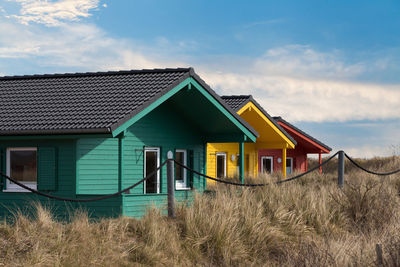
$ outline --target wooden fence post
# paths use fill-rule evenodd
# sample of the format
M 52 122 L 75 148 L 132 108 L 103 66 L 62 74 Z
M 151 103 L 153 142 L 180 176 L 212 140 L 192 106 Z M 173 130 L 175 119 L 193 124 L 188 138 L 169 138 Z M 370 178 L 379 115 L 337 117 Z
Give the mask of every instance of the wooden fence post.
M 167 165 L 167 183 L 168 203 L 168 217 L 173 218 L 175 218 L 175 197 L 174 174 L 174 166 L 173 155 L 172 151 L 168 151 L 167 156 L 168 160 Z
M 338 153 L 339 157 L 338 158 L 338 186 L 341 188 L 343 188 L 344 184 L 344 151 L 340 150 Z
M 377 261 L 377 264 L 380 266 L 384 265 L 383 264 L 383 254 L 382 245 L 380 244 L 376 244 Z

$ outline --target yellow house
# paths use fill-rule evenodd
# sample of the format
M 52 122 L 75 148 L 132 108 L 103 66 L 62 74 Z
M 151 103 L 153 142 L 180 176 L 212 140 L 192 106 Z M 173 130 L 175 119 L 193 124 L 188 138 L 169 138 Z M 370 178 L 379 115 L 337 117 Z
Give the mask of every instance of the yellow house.
M 239 177 L 243 182 L 243 175 L 256 177 L 259 172 L 267 172 L 273 168 L 272 163 L 268 157 L 259 158 L 259 149 L 282 149 L 282 171 L 284 176 L 286 176 L 286 150 L 295 148 L 296 142 L 253 98 L 251 95 L 240 95 L 236 96 L 222 96 L 222 99 L 242 118 L 260 134 L 255 143 L 207 143 L 207 175 L 220 178 L 231 177 Z M 209 184 L 214 182 L 208 179 Z M 243 153 L 243 157 L 238 156 Z

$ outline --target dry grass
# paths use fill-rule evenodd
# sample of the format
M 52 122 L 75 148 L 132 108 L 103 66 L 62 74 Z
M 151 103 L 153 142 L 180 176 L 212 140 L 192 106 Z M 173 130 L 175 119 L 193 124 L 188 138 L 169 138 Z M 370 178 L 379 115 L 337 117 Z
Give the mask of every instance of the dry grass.
M 108 266 L 157 265 L 256 266 L 260 265 L 281 266 L 377 266 L 375 246 L 382 243 L 384 266 L 400 266 L 400 218 L 399 175 L 381 178 L 351 170 L 346 174 L 346 184 L 343 190 L 336 188 L 336 170 L 322 175 L 312 174 L 301 180 L 278 186 L 274 185 L 262 188 L 239 189 L 234 187 L 217 186 L 213 194 L 196 195 L 195 200 L 190 206 L 178 205 L 176 220 L 168 219 L 156 209 L 149 210 L 145 217 L 139 220 L 129 218 L 105 219 L 91 223 L 84 212 L 77 212 L 70 223 L 56 222 L 45 208 L 38 206 L 36 218 L 30 219 L 18 213 L 13 224 L 4 223 L 0 225 L 0 266 Z M 373 160 L 362 162 L 367 166 L 381 166 L 384 171 L 400 167 L 400 158 L 389 158 L 380 165 Z M 272 181 L 278 177 L 261 177 L 265 181 Z

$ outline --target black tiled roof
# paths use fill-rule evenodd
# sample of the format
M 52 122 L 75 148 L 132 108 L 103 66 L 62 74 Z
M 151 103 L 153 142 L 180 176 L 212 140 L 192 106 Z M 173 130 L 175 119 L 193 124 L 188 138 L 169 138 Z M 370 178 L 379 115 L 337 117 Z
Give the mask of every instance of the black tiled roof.
M 252 96 L 253 95 L 231 95 L 229 96 L 221 96 L 221 97 L 233 110 L 237 112 L 238 111 L 249 102 L 252 102 L 269 120 L 290 140 L 296 145 L 297 143 L 293 137 L 289 134 L 272 118 Z
M 326 149 L 330 151 L 333 149 L 331 148 L 325 144 L 313 137 L 288 122 L 281 117 L 279 116 L 275 117 L 272 118 L 274 119 L 279 122 L 279 121 L 287 125 L 291 128 L 303 135 L 315 142 Z
M 135 70 L 127 71 L 39 75 L 0 77 L 0 135 L 41 134 L 86 133 L 109 133 L 144 109 L 153 102 L 170 90 L 189 77 L 193 77 L 239 120 L 246 127 L 257 136 L 257 132 L 232 111 L 206 83 L 196 74 L 192 68 L 178 68 L 172 69 Z
M 230 107 L 236 111 L 237 111 L 248 102 L 251 97 L 252 99 L 252 96 L 250 95 L 232 95 L 230 96 L 221 96 L 221 97 Z

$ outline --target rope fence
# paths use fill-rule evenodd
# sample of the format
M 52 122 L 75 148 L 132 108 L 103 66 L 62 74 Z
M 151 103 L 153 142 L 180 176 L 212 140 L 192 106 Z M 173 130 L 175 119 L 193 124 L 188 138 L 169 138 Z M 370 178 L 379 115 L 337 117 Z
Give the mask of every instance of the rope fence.
M 187 170 L 193 173 L 203 177 L 217 182 L 236 186 L 249 187 L 255 187 L 266 186 L 270 184 L 268 183 L 257 184 L 241 183 L 233 182 L 211 177 L 195 170 L 188 167 L 175 160 L 174 159 L 175 164 L 186 169 Z M 300 178 L 318 169 L 327 163 L 335 157 L 340 152 L 336 152 L 336 153 L 326 160 L 319 165 L 309 170 L 308 171 L 293 177 L 283 180 L 274 183 L 279 184 L 295 180 Z
M 33 189 L 1 172 L 0 173 L 0 177 L 2 177 L 32 193 L 51 199 L 70 202 L 93 202 L 111 198 L 128 192 L 144 182 L 154 175 L 167 164 L 168 213 L 170 217 L 175 217 L 174 208 L 174 194 L 175 188 L 174 165 L 182 167 L 189 171 L 202 177 L 208 179 L 224 184 L 243 187 L 258 187 L 271 185 L 268 183 L 253 184 L 249 183 L 241 183 L 220 179 L 206 175 L 187 166 L 173 159 L 171 152 L 166 160 L 157 168 L 145 177 L 134 184 L 124 189 L 114 193 L 93 198 L 78 199 L 72 198 L 66 198 L 49 194 Z M 339 155 L 338 166 L 338 183 L 339 187 L 343 187 L 344 181 L 344 158 L 346 157 L 350 162 L 363 171 L 374 175 L 385 176 L 400 173 L 400 169 L 388 172 L 382 173 L 372 171 L 365 168 L 360 165 L 352 158 L 343 151 L 338 151 L 320 164 L 303 173 L 287 179 L 275 182 L 275 184 L 280 184 L 296 180 L 318 169 L 326 164 L 338 155 Z
M 400 169 L 384 173 L 380 173 L 369 170 L 365 168 L 360 165 L 353 159 L 348 155 L 345 152 L 345 157 L 353 164 L 357 167 L 365 172 L 375 175 L 382 176 L 386 176 L 398 173 L 400 173 Z
M 165 162 L 161 164 L 158 168 L 136 183 L 118 192 L 94 198 L 86 199 L 79 199 L 65 198 L 48 194 L 31 188 L 19 182 L 5 174 L 1 172 L 0 171 L 0 176 L 1 176 L 5 178 L 23 188 L 33 193 L 47 198 L 61 201 L 74 202 L 91 202 L 98 201 L 111 198 L 122 194 L 134 188 L 148 179 L 152 176 L 158 171 L 166 164 L 168 160 L 165 161 Z

